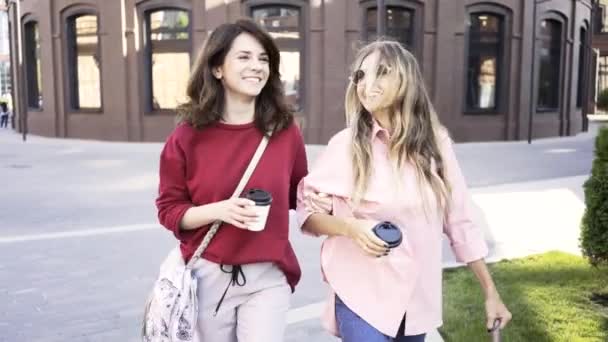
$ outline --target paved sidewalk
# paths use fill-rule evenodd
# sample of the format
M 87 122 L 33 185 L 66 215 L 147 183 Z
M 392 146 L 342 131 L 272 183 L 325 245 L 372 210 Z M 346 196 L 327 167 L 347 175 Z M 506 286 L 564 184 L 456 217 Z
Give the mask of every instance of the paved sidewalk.
M 0 271 L 0 279 L 12 279 L 0 285 L 0 342 L 137 341 L 137 327 L 145 294 L 157 272 L 159 262 L 174 243 L 173 238 L 157 224 L 153 199 L 156 195 L 158 156 L 162 144 L 87 141 L 30 136 L 25 144 L 16 133 L 0 130 L 0 179 L 5 180 L 0 192 Z M 476 219 L 483 229 L 491 249 L 489 261 L 523 256 L 555 249 L 578 253 L 578 228 L 584 205 L 581 186 L 589 173 L 593 156 L 593 134 L 589 133 L 567 138 L 535 140 L 531 146 L 524 142 L 468 143 L 455 145 L 455 149 L 471 191 L 476 210 Z M 292 300 L 292 308 L 288 316 L 287 342 L 328 342 L 337 340 L 323 332 L 317 320 L 325 294 L 319 269 L 319 247 L 322 240 L 303 236 L 292 229 L 291 238 L 303 270 L 303 278 Z M 446 241 L 444 245 L 444 266 L 456 266 Z M 312 165 L 322 146 L 307 146 L 307 152 Z M 440 341 L 439 337 L 430 335 L 428 341 Z

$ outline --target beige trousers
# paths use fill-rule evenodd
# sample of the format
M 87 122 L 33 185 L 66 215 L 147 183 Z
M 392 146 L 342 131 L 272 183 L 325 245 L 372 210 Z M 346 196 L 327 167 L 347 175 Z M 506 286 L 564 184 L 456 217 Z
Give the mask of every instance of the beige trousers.
M 273 263 L 268 262 L 242 265 L 242 274 L 237 274 L 239 283 L 244 285 L 231 284 L 233 275 L 224 271 L 231 271 L 233 266 L 224 266 L 223 271 L 218 264 L 202 259 L 196 266 L 196 274 L 198 281 L 199 312 L 195 340 L 199 342 L 283 342 L 286 320 L 291 294 L 291 290 L 282 271 Z M 228 285 L 229 287 L 218 311 L 215 313 L 218 303 Z

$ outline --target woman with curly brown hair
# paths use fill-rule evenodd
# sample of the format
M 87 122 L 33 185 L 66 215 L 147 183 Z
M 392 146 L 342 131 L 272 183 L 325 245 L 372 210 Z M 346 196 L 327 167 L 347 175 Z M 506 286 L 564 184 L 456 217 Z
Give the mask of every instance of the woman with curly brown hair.
M 308 172 L 303 140 L 290 110 L 286 105 L 279 73 L 280 54 L 271 37 L 250 20 L 240 20 L 235 23 L 221 25 L 212 32 L 196 62 L 187 88 L 188 102 L 178 108 L 180 123 L 168 138 L 160 157 L 160 182 L 157 203 L 159 221 L 180 241 L 182 254 L 186 262 L 190 259 L 214 221 L 223 221 L 221 227 L 196 265 L 198 284 L 199 311 L 197 326 L 198 340 L 206 342 L 279 342 L 283 340 L 285 320 L 291 294 L 300 278 L 301 271 L 288 237 L 288 211 L 295 208 L 297 183 Z M 254 209 L 255 202 L 245 198 L 230 198 L 264 135 L 270 140 L 245 189 L 262 189 L 271 196 L 271 206 L 263 229 L 252 229 L 260 218 Z

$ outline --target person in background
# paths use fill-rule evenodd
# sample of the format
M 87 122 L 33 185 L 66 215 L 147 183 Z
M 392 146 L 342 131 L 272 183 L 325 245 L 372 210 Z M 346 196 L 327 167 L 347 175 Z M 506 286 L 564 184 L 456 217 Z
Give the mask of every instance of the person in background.
M 8 128 L 9 117 L 10 113 L 6 102 L 0 102 L 0 128 L 5 127 L 3 128 Z

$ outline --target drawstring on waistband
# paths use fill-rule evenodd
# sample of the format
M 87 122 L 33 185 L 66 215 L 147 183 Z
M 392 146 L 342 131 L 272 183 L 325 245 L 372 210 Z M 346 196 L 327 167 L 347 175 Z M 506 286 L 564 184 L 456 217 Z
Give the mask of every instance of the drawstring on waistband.
M 232 268 L 229 270 L 225 270 L 223 266 L 231 266 L 229 265 L 225 265 L 221 264 L 220 267 L 221 271 L 225 273 L 231 274 L 231 278 L 224 292 L 215 309 L 214 316 L 217 316 L 220 307 L 224 300 L 230 286 L 244 286 L 246 283 L 246 278 L 241 266 L 242 265 L 232 265 Z

